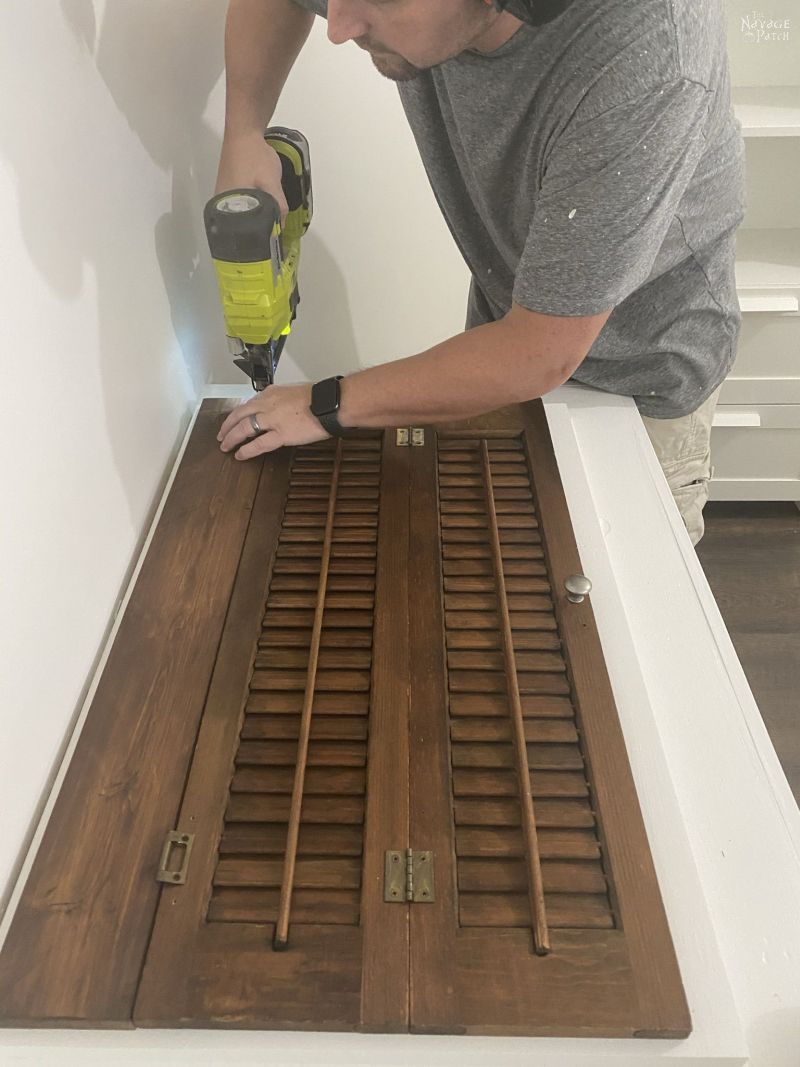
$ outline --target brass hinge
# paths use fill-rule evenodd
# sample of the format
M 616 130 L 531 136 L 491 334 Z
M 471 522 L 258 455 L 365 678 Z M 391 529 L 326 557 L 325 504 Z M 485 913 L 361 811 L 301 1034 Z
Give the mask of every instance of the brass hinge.
M 398 428 L 396 434 L 396 444 L 399 446 L 423 446 L 425 441 L 424 432 L 424 428 L 416 427 L 411 427 L 407 428 Z
M 386 851 L 385 856 L 385 872 L 384 901 L 389 902 L 431 902 L 435 901 L 434 883 L 433 852 L 408 850 L 402 851 Z
M 195 835 L 174 831 L 169 831 L 166 836 L 156 877 L 158 881 L 177 885 L 186 883 L 189 860 Z M 176 869 L 170 865 L 174 849 L 180 853 L 180 866 Z

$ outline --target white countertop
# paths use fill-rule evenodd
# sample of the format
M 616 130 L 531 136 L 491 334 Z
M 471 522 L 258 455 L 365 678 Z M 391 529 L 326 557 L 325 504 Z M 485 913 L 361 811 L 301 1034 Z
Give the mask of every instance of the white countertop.
M 182 1065 L 257 1064 L 338 1067 L 405 1067 L 411 1060 L 423 1067 L 609 1067 L 653 1067 L 667 1060 L 697 1067 L 750 1064 L 754 1067 L 800 1067 L 800 816 L 699 563 L 671 497 L 636 409 L 631 400 L 569 383 L 544 399 L 584 570 L 594 583 L 591 597 L 694 1024 L 693 1034 L 685 1041 L 448 1037 L 213 1031 L 0 1031 L 0 1064 L 159 1064 Z M 236 387 L 212 387 L 206 395 L 248 395 Z

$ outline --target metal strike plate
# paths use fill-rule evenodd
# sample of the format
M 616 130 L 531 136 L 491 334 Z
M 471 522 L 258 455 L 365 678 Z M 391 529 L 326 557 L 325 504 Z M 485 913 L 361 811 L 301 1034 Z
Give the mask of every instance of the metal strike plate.
M 186 883 L 188 866 L 195 835 L 183 833 L 176 831 L 169 831 L 166 836 L 156 877 L 157 881 L 177 885 Z M 173 849 L 177 849 L 181 856 L 181 865 L 177 870 L 167 866 L 170 861 Z
M 396 432 L 396 444 L 399 446 L 409 446 L 409 428 L 398 428 Z
M 412 427 L 411 430 L 411 446 L 424 446 L 425 439 L 424 432 L 424 428 Z

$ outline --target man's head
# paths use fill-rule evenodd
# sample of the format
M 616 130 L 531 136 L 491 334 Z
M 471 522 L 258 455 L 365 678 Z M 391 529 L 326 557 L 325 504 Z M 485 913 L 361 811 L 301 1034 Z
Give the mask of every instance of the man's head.
M 519 21 L 501 10 L 499 0 L 328 0 L 328 38 L 337 45 L 351 40 L 370 53 L 374 66 L 384 76 L 395 81 L 405 81 L 458 55 L 469 47 L 488 51 L 502 43 L 502 39 L 494 42 L 498 34 L 509 34 L 519 26 Z

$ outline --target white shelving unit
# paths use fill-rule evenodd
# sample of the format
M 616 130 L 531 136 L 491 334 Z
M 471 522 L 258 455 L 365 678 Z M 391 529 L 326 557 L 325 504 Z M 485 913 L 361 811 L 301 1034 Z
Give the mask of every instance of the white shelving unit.
M 800 136 L 800 86 L 739 86 L 733 88 L 733 103 L 745 137 L 775 137 Z
M 793 1 L 781 0 L 770 8 L 754 7 L 751 0 L 726 0 L 734 106 L 746 141 L 748 212 L 737 239 L 736 279 L 743 320 L 738 357 L 721 393 L 712 431 L 712 500 L 800 500 L 800 192 L 800 24 Z

